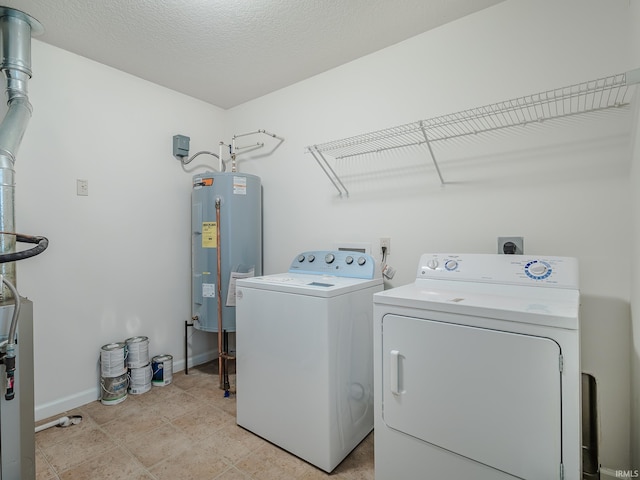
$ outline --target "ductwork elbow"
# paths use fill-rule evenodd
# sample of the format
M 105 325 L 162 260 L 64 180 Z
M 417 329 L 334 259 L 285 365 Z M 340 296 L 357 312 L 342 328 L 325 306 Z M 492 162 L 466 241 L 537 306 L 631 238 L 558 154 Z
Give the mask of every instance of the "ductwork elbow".
M 16 155 L 31 117 L 32 109 L 31 105 L 26 97 L 19 97 L 8 100 L 8 104 L 9 108 L 4 118 L 0 124 L 0 168 L 4 168 L 11 167 L 15 161 Z
M 28 98 L 27 84 L 32 75 L 31 66 L 31 35 L 42 33 L 43 29 L 41 24 L 36 20 L 23 12 L 5 7 L 0 7 L 0 50 L 2 55 L 0 69 L 6 77 L 6 90 L 8 110 L 0 126 L 0 168 L 5 168 L 7 159 L 13 164 L 32 113 L 32 108 Z

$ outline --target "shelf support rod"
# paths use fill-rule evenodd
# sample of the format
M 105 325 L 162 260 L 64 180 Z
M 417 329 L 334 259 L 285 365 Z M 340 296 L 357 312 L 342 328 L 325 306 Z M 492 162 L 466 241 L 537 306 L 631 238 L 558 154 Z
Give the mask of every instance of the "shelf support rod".
M 349 192 L 333 169 L 328 162 L 320 150 L 315 145 L 307 148 L 334 186 L 338 192 L 340 197 L 344 196 L 342 189 L 348 198 Z
M 427 146 L 434 165 L 437 173 L 442 184 L 446 183 L 444 181 L 433 151 L 430 140 L 429 139 L 423 121 L 420 121 L 420 128 L 424 137 Z

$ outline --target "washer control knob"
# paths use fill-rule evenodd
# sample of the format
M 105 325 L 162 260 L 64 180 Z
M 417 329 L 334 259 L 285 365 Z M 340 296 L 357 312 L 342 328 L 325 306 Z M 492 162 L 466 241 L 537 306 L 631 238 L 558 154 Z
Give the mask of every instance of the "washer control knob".
M 447 260 L 445 264 L 445 268 L 449 271 L 455 270 L 457 268 L 458 264 L 459 263 L 455 260 L 452 259 L 448 260 Z
M 315 260 L 315 256 L 313 255 L 309 255 L 308 258 L 308 260 L 310 263 L 314 261 Z
M 351 265 L 352 264 L 354 260 L 352 256 L 347 256 L 345 260 L 345 262 L 349 265 Z
M 364 257 L 359 257 L 357 263 L 358 261 L 358 265 L 363 266 L 361 265 L 365 265 L 366 261 L 366 258 Z
M 530 278 L 537 280 L 544 280 L 548 278 L 552 275 L 553 270 L 551 265 L 545 261 L 538 260 L 534 260 L 527 263 L 524 270 L 526 275 Z
M 537 276 L 541 276 L 544 275 L 547 271 L 547 266 L 542 263 L 535 263 L 529 267 L 529 271 L 533 274 Z
M 434 270 L 439 266 L 438 260 L 436 259 L 432 259 L 427 262 L 427 268 Z
M 300 263 L 304 261 L 305 260 L 305 256 L 304 255 L 300 255 L 297 257 L 297 261 Z
M 330 253 L 325 256 L 325 261 L 327 264 L 331 264 L 335 259 L 335 255 Z

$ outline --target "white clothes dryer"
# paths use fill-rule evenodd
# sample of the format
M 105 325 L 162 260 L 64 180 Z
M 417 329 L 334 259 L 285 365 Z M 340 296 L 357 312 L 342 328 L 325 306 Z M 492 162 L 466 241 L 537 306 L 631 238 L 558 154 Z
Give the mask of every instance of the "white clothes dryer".
M 447 254 L 425 254 L 421 256 L 415 283 L 374 294 L 375 480 L 400 480 L 460 478 L 478 480 L 581 480 L 581 428 L 578 265 L 576 259 L 564 257 L 533 257 L 517 255 Z
M 287 273 L 244 279 L 237 282 L 236 330 L 237 406 L 237 424 L 264 438 L 325 471 L 330 472 L 373 430 L 373 362 L 372 343 L 373 294 L 383 290 L 383 280 L 375 275 L 375 262 L 371 256 L 354 252 L 336 251 L 309 251 L 296 256 Z

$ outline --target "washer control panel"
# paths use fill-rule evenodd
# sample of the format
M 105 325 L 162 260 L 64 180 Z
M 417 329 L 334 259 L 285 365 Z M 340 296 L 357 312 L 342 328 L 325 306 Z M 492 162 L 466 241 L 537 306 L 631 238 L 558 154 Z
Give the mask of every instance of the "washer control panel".
M 548 286 L 566 288 L 578 288 L 578 264 L 576 259 L 571 257 L 508 255 L 496 254 L 423 254 L 418 265 L 417 279 L 429 278 L 492 283 Z
M 363 253 L 352 251 L 332 251 L 309 251 L 298 254 L 293 260 L 289 269 L 289 273 L 297 273 L 320 274 L 344 277 L 368 279 L 373 279 L 375 272 L 375 261 L 370 255 Z

